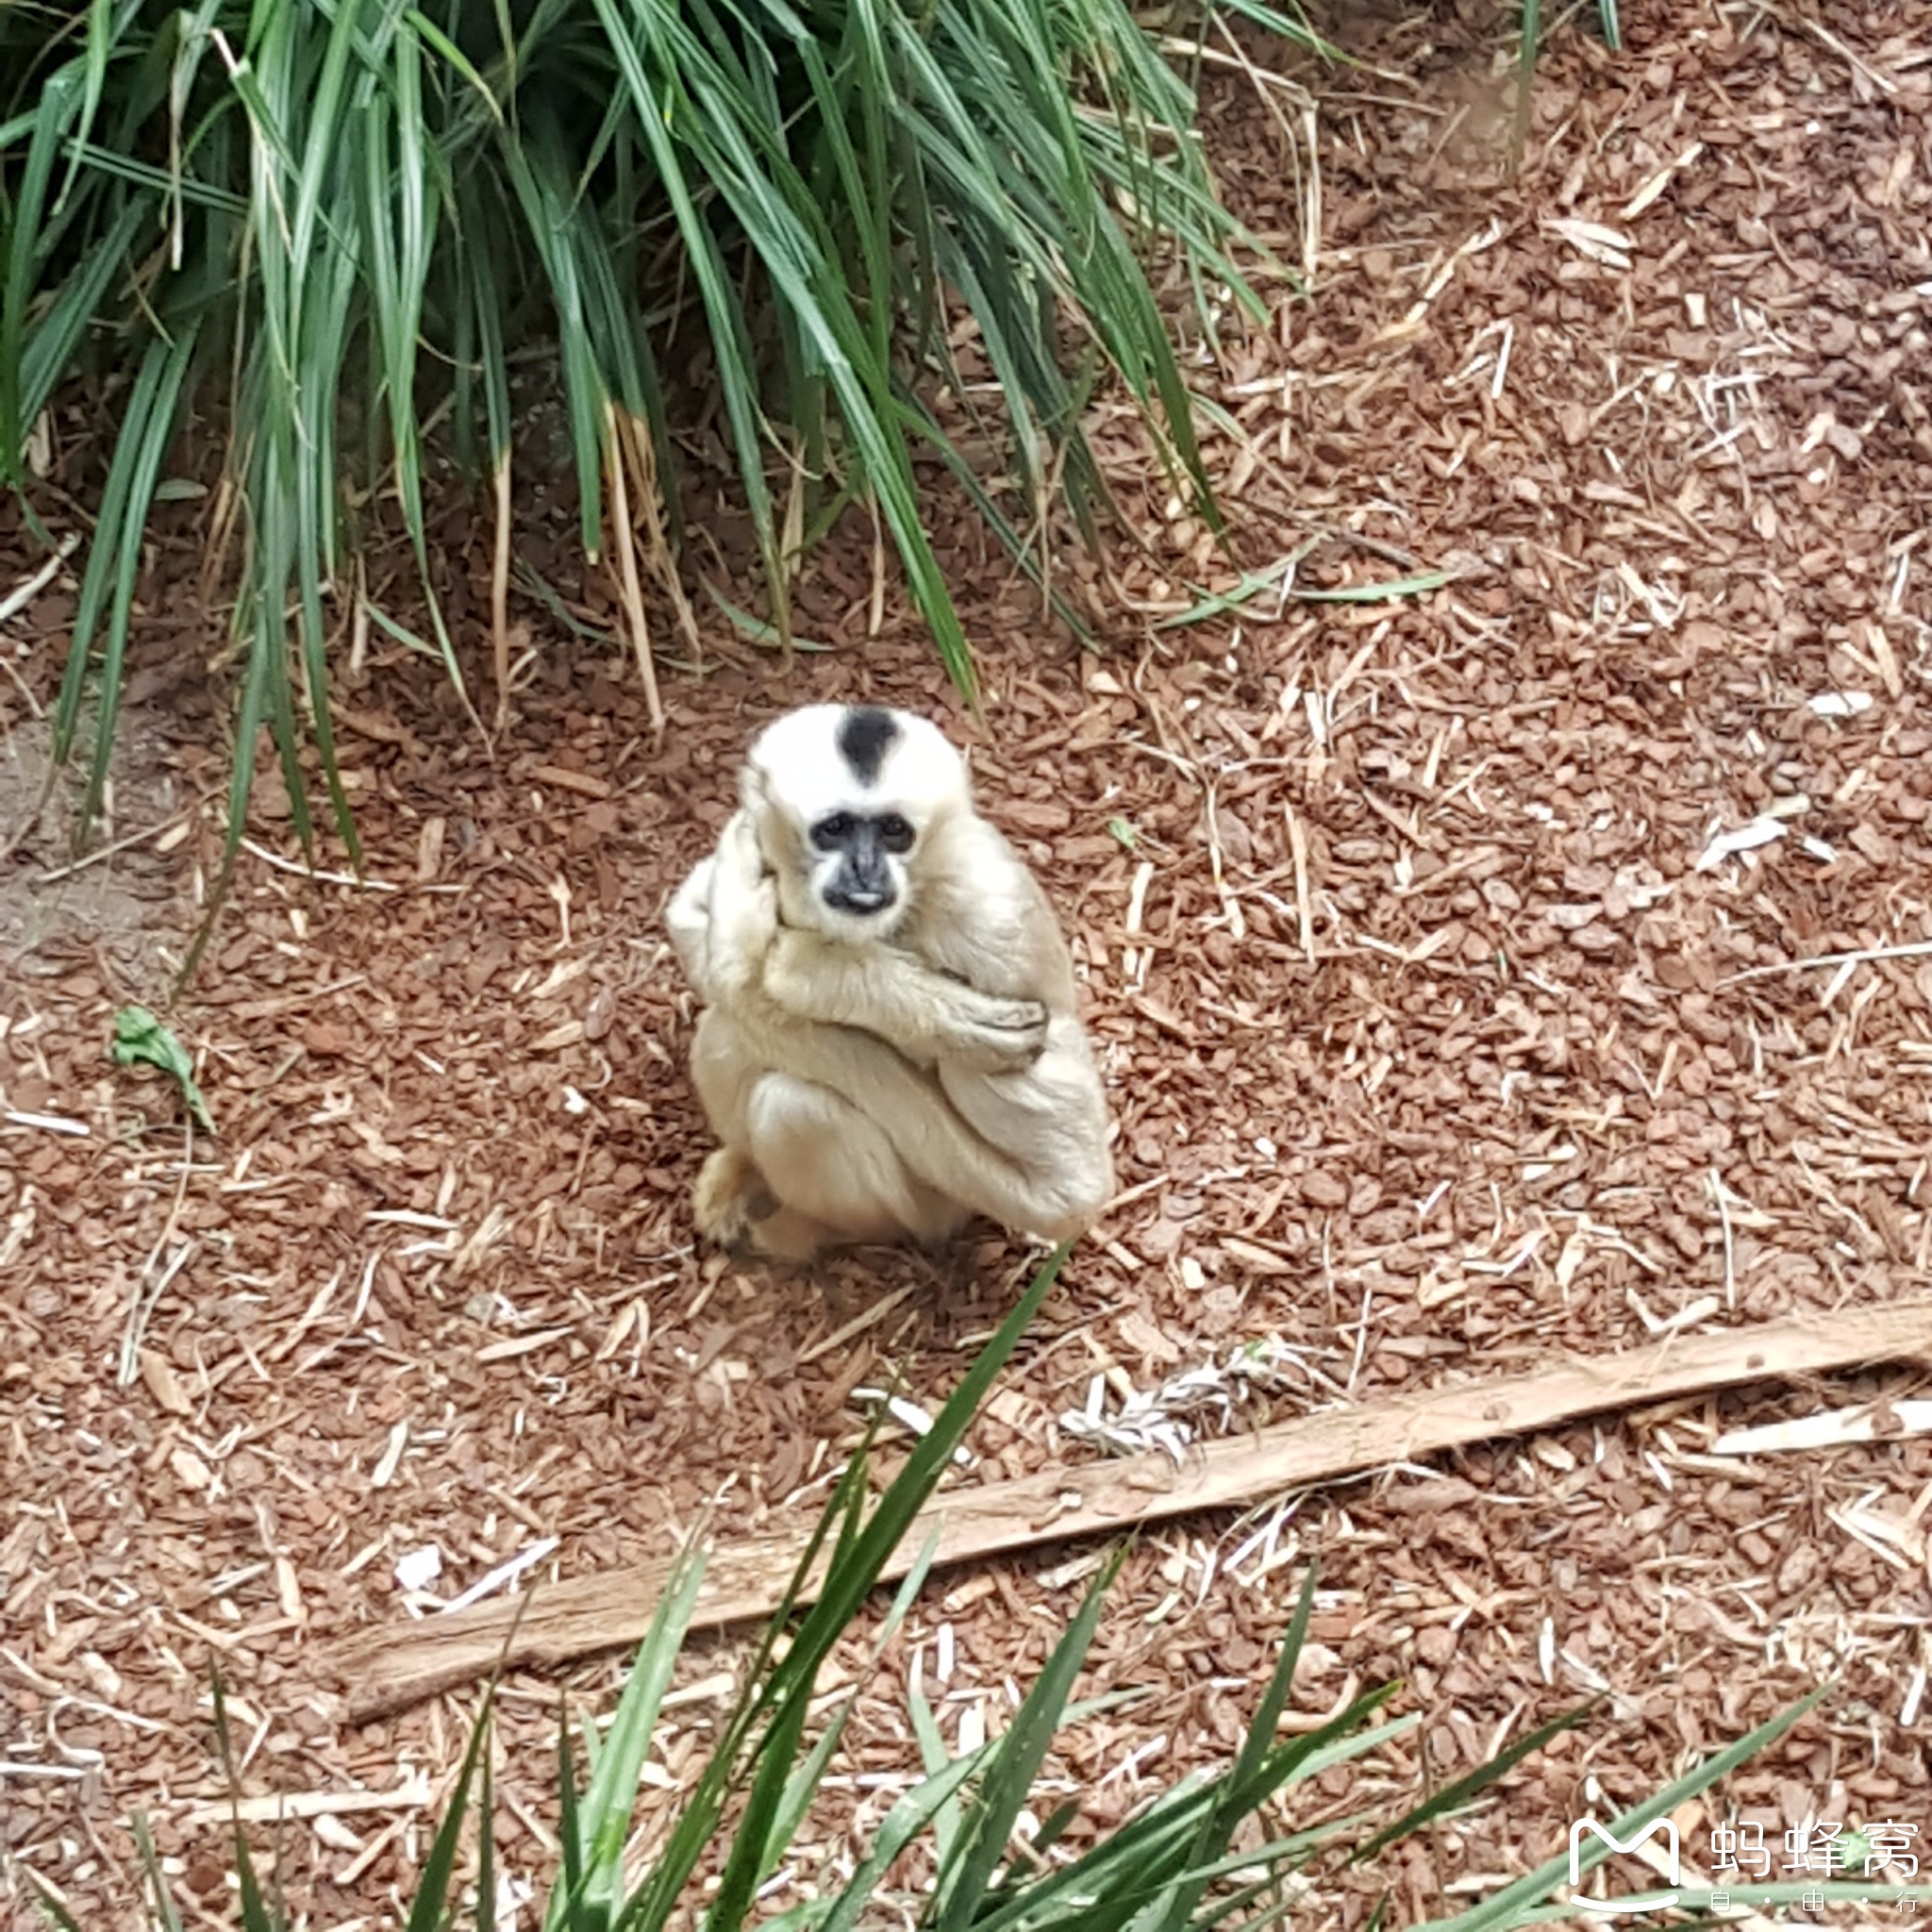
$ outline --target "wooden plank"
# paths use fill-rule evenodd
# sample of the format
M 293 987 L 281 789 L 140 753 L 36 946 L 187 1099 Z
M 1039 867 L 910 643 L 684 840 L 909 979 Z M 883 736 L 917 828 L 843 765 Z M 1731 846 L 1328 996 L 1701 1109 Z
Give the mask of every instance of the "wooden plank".
M 1491 1439 L 1531 1433 L 1584 1416 L 1739 1384 L 1932 1355 L 1932 1299 L 1665 1340 L 1628 1354 L 1579 1358 L 1511 1377 L 1441 1388 L 1354 1407 L 1324 1410 L 1250 1434 L 1207 1443 L 1179 1470 L 1159 1452 L 1043 1472 L 1012 1480 L 944 1491 L 933 1498 L 886 1568 L 885 1580 L 903 1576 L 936 1525 L 940 1533 L 935 1568 L 1208 1510 L 1251 1505 L 1306 1485 Z M 343 1690 L 352 1721 L 362 1722 L 485 1674 L 498 1663 L 555 1665 L 641 1640 L 670 1569 L 666 1559 L 543 1585 L 528 1595 L 355 1635 L 325 1654 L 324 1671 Z M 806 1546 L 804 1529 L 737 1541 L 711 1553 L 693 1624 L 709 1629 L 770 1614 Z

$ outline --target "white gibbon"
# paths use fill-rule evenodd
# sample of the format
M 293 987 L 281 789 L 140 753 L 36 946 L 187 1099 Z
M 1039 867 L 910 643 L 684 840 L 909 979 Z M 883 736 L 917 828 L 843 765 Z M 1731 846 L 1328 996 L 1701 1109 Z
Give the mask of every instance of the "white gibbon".
M 944 1238 L 976 1212 L 1015 1231 L 1059 1241 L 1086 1228 L 1114 1191 L 1108 1111 L 1095 1061 L 1080 1020 L 1072 959 L 1045 894 L 999 831 L 975 812 L 963 758 L 930 721 L 900 710 L 820 704 L 781 716 L 755 741 L 741 774 L 741 807 L 667 908 L 667 927 L 703 1008 L 691 1052 L 691 1077 L 721 1147 L 706 1160 L 693 1195 L 698 1231 L 720 1244 L 798 1260 L 841 1241 Z

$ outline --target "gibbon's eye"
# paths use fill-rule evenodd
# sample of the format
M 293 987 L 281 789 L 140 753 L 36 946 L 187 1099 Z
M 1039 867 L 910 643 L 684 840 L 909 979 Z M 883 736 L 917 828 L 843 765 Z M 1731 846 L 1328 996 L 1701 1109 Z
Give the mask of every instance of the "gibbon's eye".
M 895 854 L 903 854 L 909 851 L 914 841 L 914 828 L 904 817 L 896 813 L 882 816 L 876 824 L 880 842 L 887 851 Z
M 822 851 L 839 850 L 849 839 L 853 829 L 853 822 L 849 813 L 840 812 L 831 815 L 818 823 L 811 830 L 811 838 L 815 846 Z

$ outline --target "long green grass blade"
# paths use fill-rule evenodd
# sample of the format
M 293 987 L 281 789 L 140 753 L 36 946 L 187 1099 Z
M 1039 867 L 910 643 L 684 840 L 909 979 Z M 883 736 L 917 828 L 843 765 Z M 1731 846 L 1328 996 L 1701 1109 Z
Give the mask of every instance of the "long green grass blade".
M 440 1932 L 450 1917 L 457 1858 L 473 1780 L 488 1748 L 491 1714 L 486 1706 L 472 1726 L 469 1742 L 454 1787 L 416 1881 L 416 1890 L 406 1924 L 406 1932 Z M 487 1842 L 490 1825 L 486 1815 L 483 1834 Z
M 764 560 L 778 629 L 789 631 L 783 573 L 764 470 L 764 448 L 751 349 L 741 308 L 729 287 L 726 270 L 708 222 L 699 209 L 687 179 L 685 161 L 667 124 L 691 111 L 683 94 L 681 63 L 670 55 L 693 53 L 674 19 L 654 9 L 638 9 L 635 33 L 620 16 L 616 0 L 592 0 L 637 111 L 639 133 L 650 151 L 683 241 L 708 323 L 720 386 L 750 512 Z M 645 67 L 645 47 L 658 59 L 661 86 L 655 86 Z
M 582 1897 L 586 1872 L 585 1835 L 580 1808 L 578 1784 L 567 1712 L 559 1701 L 558 1721 L 557 1784 L 559 1805 L 559 1864 L 564 1905 L 558 1906 L 554 1890 L 546 1924 L 569 1924 L 575 1910 L 569 1902 Z
M 783 1848 L 777 1826 L 793 1774 L 809 1708 L 808 1688 L 800 1687 L 781 1704 L 758 1740 L 751 1790 L 706 1920 L 707 1932 L 738 1932 L 751 1906 L 758 1883 L 775 1865 L 775 1853 Z
M 130 398 L 77 608 L 67 669 L 55 717 L 56 756 L 64 758 L 77 722 L 83 678 L 103 603 L 108 604 L 108 635 L 100 675 L 95 748 L 81 812 L 82 826 L 90 828 L 100 808 L 112 753 L 130 622 L 147 516 L 174 433 L 181 393 L 196 340 L 192 326 L 171 342 L 158 340 L 149 347 Z
M 1123 1547 L 1101 1571 L 992 1755 L 952 1864 L 940 1873 L 936 1890 L 937 1912 L 930 1922 L 941 1932 L 960 1932 L 981 1915 L 995 1870 L 1007 1857 L 1008 1839 L 1031 1794 L 1034 1780 L 1057 1732 L 1073 1682 L 1090 1649 L 1105 1595 L 1117 1575 L 1126 1551 Z
M 128 269 L 128 250 L 148 218 L 149 209 L 139 200 L 126 201 L 74 274 L 60 284 L 58 294 L 34 325 L 16 363 L 8 345 L 0 344 L 0 390 L 5 390 L 9 371 L 15 378 L 18 433 L 8 441 L 17 458 L 19 436 L 33 425 L 71 365 L 112 280 Z M 4 425 L 7 403 L 0 396 L 0 425 Z
M 816 1655 L 809 1674 L 854 1615 L 943 1473 L 958 1443 L 998 1373 L 1031 1323 L 1064 1266 L 1072 1243 L 1063 1243 L 1053 1251 L 937 1415 L 929 1431 L 914 1445 L 900 1474 L 874 1510 L 845 1561 L 828 1574 L 818 1599 L 780 1671 L 809 1680 L 801 1657 Z
M 1448 573 L 1430 571 L 1382 582 L 1330 589 L 1292 587 L 1288 594 L 1303 602 L 1341 604 L 1375 604 L 1394 601 L 1407 596 L 1425 594 L 1445 587 L 1452 580 Z
M 5 280 L 0 285 L 0 480 L 18 484 L 22 479 L 21 454 L 26 424 L 23 421 L 21 387 L 28 309 L 43 239 L 48 185 L 60 146 L 80 108 L 85 79 L 70 62 L 45 83 L 31 123 L 32 132 L 25 165 L 11 192 Z
M 24 1871 L 29 1891 L 35 1903 L 50 1922 L 63 1932 L 81 1932 L 81 1927 L 60 1897 L 53 1891 L 45 1881 L 30 1871 Z
M 588 1911 L 599 1924 L 614 1922 L 624 1896 L 623 1853 L 655 1726 L 693 1610 L 705 1566 L 701 1549 L 689 1544 L 678 1556 L 630 1672 L 610 1729 L 602 1745 L 588 1786 L 573 1806 L 565 1868 L 566 1883 L 553 1890 L 544 1922 L 551 1932 L 576 1922 L 577 1915 Z
M 559 353 L 578 491 L 582 540 L 587 556 L 594 561 L 602 552 L 604 380 L 590 352 L 590 338 L 582 289 L 571 235 L 569 190 L 551 147 L 519 142 L 512 130 L 506 130 L 500 152 L 547 281 L 558 319 Z
M 746 1902 L 773 1875 L 813 1804 L 842 1739 L 856 1698 L 855 1692 L 839 1705 L 816 1741 L 791 1771 L 778 1802 L 771 1810 Z M 924 1583 L 938 1541 L 935 1530 L 919 1559 L 904 1578 L 872 1647 L 874 1665 L 888 1647 Z M 726 1905 L 716 1903 L 707 1932 L 713 1932 L 728 1922 Z M 759 1746 L 760 1757 L 769 1748 L 774 1761 L 789 1762 L 789 1757 L 768 1741 Z M 809 1694 L 794 1698 L 801 1714 L 809 1715 Z
M 1310 537 L 1290 553 L 1258 572 L 1247 573 L 1228 591 L 1209 594 L 1186 609 L 1159 619 L 1155 627 L 1161 630 L 1187 626 L 1240 609 L 1268 590 L 1277 589 L 1315 547 L 1317 540 Z
M 1690 1771 L 1604 1827 L 1612 1837 L 1627 1841 L 1635 1832 L 1661 1818 L 1773 1743 L 1820 1703 L 1831 1687 L 1824 1684 L 1778 1715 L 1701 1762 Z M 1537 1911 L 1558 1885 L 1567 1883 L 1570 1853 L 1566 1850 L 1466 1912 L 1452 1919 L 1428 1922 L 1416 1932 L 1492 1932 L 1530 1922 L 1524 1914 Z M 1590 1870 L 1610 1856 L 1610 1846 L 1592 1836 L 1579 1848 L 1579 1872 Z
M 950 1769 L 955 1761 L 951 1758 L 922 1685 L 916 1679 L 908 1686 L 908 1709 L 925 1776 L 930 1781 Z M 951 1866 L 963 1828 L 963 1809 L 957 1799 L 949 1795 L 937 1804 L 931 1815 L 935 1858 L 941 1870 Z
M 1518 69 L 1518 84 L 1512 144 L 1514 158 L 1520 163 L 1530 126 L 1532 85 L 1542 37 L 1542 0 L 1521 0 L 1521 31 Z
M 281 1917 L 273 1910 L 259 1881 L 239 1815 L 240 1782 L 226 1714 L 225 1691 L 218 1673 L 211 1678 L 215 1726 L 219 1754 L 233 1807 L 231 1835 L 240 1915 L 244 1932 L 283 1932 Z
M 481 1758 L 481 1782 L 478 1800 L 476 1912 L 477 1932 L 496 1932 L 499 1922 L 495 1853 L 495 1814 L 492 1760 L 491 1752 L 486 1748 Z
M 86 143 L 101 104 L 115 37 L 113 0 L 89 0 L 84 58 L 84 92 L 73 141 L 78 145 Z M 79 154 L 71 152 L 68 174 L 62 187 L 60 198 L 64 201 L 72 189 L 81 164 Z
M 824 1921 L 824 1932 L 851 1932 L 891 1865 L 939 1814 L 958 1805 L 960 1791 L 970 1779 L 978 1774 L 993 1746 L 989 1745 L 943 1765 L 898 1800 L 876 1831 L 868 1853 Z
M 1557 1735 L 1579 1724 L 1599 1705 L 1594 1701 L 1562 1713 L 1532 1730 L 1470 1774 L 1443 1787 L 1420 1805 L 1364 1841 L 1351 1854 L 1351 1862 L 1358 1863 L 1373 1857 L 1390 1844 L 1462 1807 Z
M 182 1924 L 178 1910 L 169 1890 L 145 1814 L 137 1810 L 132 1816 L 131 1823 L 142 1872 L 148 1881 L 156 1920 L 163 1932 L 182 1932 Z

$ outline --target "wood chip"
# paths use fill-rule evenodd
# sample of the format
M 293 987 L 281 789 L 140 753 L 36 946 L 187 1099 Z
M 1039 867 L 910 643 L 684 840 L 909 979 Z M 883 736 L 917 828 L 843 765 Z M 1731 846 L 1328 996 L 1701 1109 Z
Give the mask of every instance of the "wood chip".
M 1732 1432 L 1719 1437 L 1712 1444 L 1713 1454 L 1740 1455 L 1827 1448 L 1932 1433 L 1932 1400 L 1907 1400 L 1886 1405 L 1882 1412 L 1872 1405 L 1815 1414 L 1805 1418 Z
M 158 1407 L 171 1415 L 185 1418 L 192 1415 L 194 1406 L 171 1363 L 152 1350 L 142 1349 L 138 1358 L 142 1380 Z
M 571 1337 L 575 1332 L 575 1328 L 568 1324 L 484 1345 L 475 1352 L 475 1359 L 479 1363 L 491 1363 L 516 1358 L 541 1350 Z

